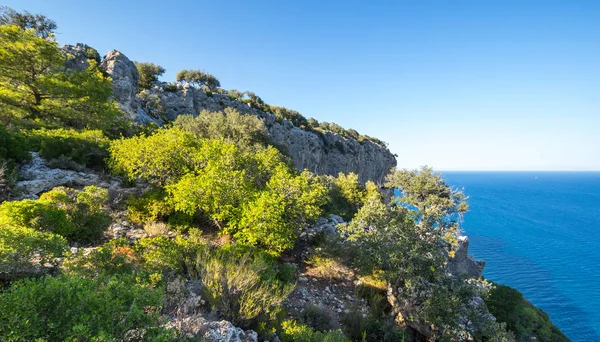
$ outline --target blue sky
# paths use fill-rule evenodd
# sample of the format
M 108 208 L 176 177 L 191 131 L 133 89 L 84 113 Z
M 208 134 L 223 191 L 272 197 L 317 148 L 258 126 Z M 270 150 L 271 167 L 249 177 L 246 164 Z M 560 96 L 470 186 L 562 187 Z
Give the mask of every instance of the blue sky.
M 45 14 L 58 22 L 58 41 L 63 44 L 86 43 L 96 48 L 102 55 L 112 49 L 120 50 L 133 60 L 154 62 L 167 68 L 163 80 L 173 80 L 177 71 L 186 68 L 204 69 L 218 77 L 223 87 L 254 91 L 268 103 L 297 110 L 305 116 L 336 123 L 385 140 L 397 155 L 399 166 L 408 168 L 429 165 L 439 170 L 600 170 L 600 1 L 526 1 L 328 1 L 50 1 L 4 0 L 3 4 L 16 9 Z

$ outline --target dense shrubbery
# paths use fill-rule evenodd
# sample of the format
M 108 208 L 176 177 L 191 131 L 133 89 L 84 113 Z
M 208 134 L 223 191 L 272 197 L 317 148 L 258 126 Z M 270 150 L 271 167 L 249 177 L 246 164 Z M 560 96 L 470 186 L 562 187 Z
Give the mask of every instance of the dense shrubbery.
M 519 291 L 504 285 L 495 285 L 486 301 L 486 303 L 491 313 L 497 318 L 498 322 L 505 322 L 507 329 L 515 333 L 517 341 L 530 341 L 534 339 L 542 341 L 568 341 L 568 338 L 557 328 L 551 322 L 547 314 L 527 301 Z
M 299 175 L 284 163 L 278 151 L 270 147 L 257 149 L 251 153 L 240 150 L 235 144 L 223 140 L 209 139 L 199 139 L 194 135 L 175 127 L 161 130 L 148 137 L 142 136 L 116 141 L 111 144 L 111 166 L 131 179 L 143 179 L 166 191 L 167 197 L 165 201 L 171 205 L 174 211 L 193 216 L 199 212 L 212 220 L 217 227 L 223 228 L 241 241 L 254 245 L 261 245 L 276 254 L 292 247 L 299 228 L 306 221 L 317 217 L 326 191 L 312 174 L 305 172 Z M 147 217 L 147 221 L 152 221 L 168 213 L 155 213 Z M 152 208 L 160 206 L 160 201 L 155 200 Z M 186 127 L 192 131 L 194 126 L 190 122 Z
M 282 322 L 281 330 L 279 334 L 280 339 L 285 342 L 349 342 L 349 340 L 343 335 L 341 331 L 332 331 L 322 332 L 316 331 L 309 327 L 292 320 L 286 320 Z
M 68 167 L 70 163 L 75 163 L 92 168 L 101 169 L 105 167 L 105 160 L 108 156 L 109 139 L 99 130 L 90 130 L 78 131 L 71 129 L 56 129 L 50 130 L 44 129 L 27 131 L 30 149 L 39 151 L 40 155 L 49 160 L 56 160 L 60 161 Z
M 53 233 L 74 241 L 90 243 L 99 240 L 109 223 L 109 219 L 105 212 L 105 208 L 109 193 L 104 189 L 94 186 L 88 186 L 82 191 L 65 188 L 56 188 L 44 194 L 37 200 L 28 200 L 5 202 L 0 205 L 0 224 L 16 227 L 30 228 L 37 231 Z
M 2 306 L 0 313 L 0 335 L 8 341 L 36 340 L 41 339 L 53 341 L 93 341 L 139 340 L 170 341 L 173 333 L 160 328 L 159 314 L 164 292 L 162 288 L 139 282 L 134 276 L 121 276 L 90 278 L 74 276 L 48 277 L 18 281 L 5 291 L 0 293 L 0 302 Z
M 366 186 L 360 183 L 356 174 L 350 173 L 346 175 L 340 172 L 337 177 L 327 176 L 321 176 L 322 181 L 328 189 L 329 201 L 325 208 L 326 212 L 338 215 L 349 221 L 356 213 L 363 203 L 367 195 Z M 370 187 L 375 186 L 375 185 L 371 183 Z
M 172 125 L 194 134 L 197 138 L 206 139 L 224 139 L 235 144 L 239 149 L 244 150 L 255 147 L 255 145 L 266 146 L 270 141 L 267 131 L 262 120 L 255 116 L 241 114 L 232 108 L 227 108 L 222 112 L 211 112 L 204 110 L 200 112 L 197 116 L 187 115 L 178 116 Z

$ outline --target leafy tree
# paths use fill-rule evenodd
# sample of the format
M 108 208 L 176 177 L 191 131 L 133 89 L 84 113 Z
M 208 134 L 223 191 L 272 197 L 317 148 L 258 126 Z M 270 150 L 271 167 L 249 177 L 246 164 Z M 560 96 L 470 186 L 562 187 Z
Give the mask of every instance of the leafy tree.
M 203 139 L 224 139 L 235 144 L 239 149 L 244 150 L 258 146 L 265 146 L 270 140 L 266 129 L 262 120 L 255 116 L 241 114 L 233 108 L 229 107 L 222 112 L 210 112 L 203 109 L 197 116 L 187 115 L 182 115 L 178 116 L 173 125 L 193 134 L 198 138 Z
M 202 86 L 206 86 L 209 90 L 213 91 L 220 87 L 221 85 L 218 79 L 212 75 L 204 71 L 198 70 L 182 70 L 177 73 L 176 78 L 177 82 L 185 82 Z
M 456 244 L 455 238 L 463 215 L 468 209 L 466 198 L 462 191 L 457 190 L 446 184 L 440 174 L 434 173 L 430 167 L 424 167 L 419 170 L 393 170 L 387 178 L 386 186 L 397 190 L 402 194 L 394 199 L 397 203 L 415 209 L 411 211 L 415 216 L 415 220 L 425 229 L 434 229 L 450 243 Z
M 269 108 L 275 115 L 277 120 L 280 121 L 285 119 L 291 122 L 298 127 L 308 127 L 309 123 L 306 118 L 296 111 L 288 109 L 284 107 L 276 106 L 269 106 Z
M 154 83 L 158 81 L 158 77 L 165 73 L 165 69 L 160 66 L 153 63 L 143 62 L 137 62 L 136 60 L 135 64 L 139 74 L 139 84 L 138 82 L 139 89 L 150 89 Z
M 244 95 L 244 92 L 242 92 L 236 89 L 231 89 L 227 91 L 227 93 L 232 100 L 236 100 L 241 101 Z
M 66 126 L 77 128 L 96 128 L 107 129 L 116 122 L 120 115 L 115 103 L 107 100 L 112 94 L 111 79 L 104 76 L 93 61 L 86 71 L 65 70 L 64 65 L 67 57 L 57 46 L 55 41 L 38 37 L 33 30 L 25 30 L 13 25 L 0 26 L 0 100 L 0 120 L 6 122 L 16 122 L 23 121 L 31 125 Z
M 327 176 L 323 176 L 322 178 L 328 188 L 329 196 L 329 202 L 326 208 L 327 211 L 342 216 L 344 219 L 349 220 L 354 216 L 365 200 L 366 192 L 365 186 L 360 183 L 357 175 L 353 173 L 345 174 L 340 172 L 337 177 Z
M 52 20 L 41 14 L 32 14 L 27 11 L 20 13 L 11 8 L 4 6 L 0 6 L 0 25 L 14 25 L 19 27 L 23 30 L 32 29 L 36 35 L 42 38 L 50 38 L 57 27 L 56 23 Z

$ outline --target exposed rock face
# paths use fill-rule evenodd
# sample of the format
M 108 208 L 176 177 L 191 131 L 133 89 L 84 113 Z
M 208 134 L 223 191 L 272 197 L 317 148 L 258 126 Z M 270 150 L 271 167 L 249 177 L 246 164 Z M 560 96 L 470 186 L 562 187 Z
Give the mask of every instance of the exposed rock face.
M 93 173 L 88 173 L 56 168 L 50 168 L 46 160 L 40 157 L 38 153 L 31 153 L 32 156 L 31 160 L 22 165 L 20 169 L 20 173 L 23 180 L 16 183 L 17 187 L 22 189 L 21 198 L 37 198 L 40 193 L 50 190 L 55 187 L 66 185 L 67 186 L 80 186 L 97 185 L 102 186 L 103 183 L 98 175 Z
M 126 56 L 114 49 L 105 56 L 101 66 L 113 79 L 113 91 L 115 100 L 131 119 L 141 123 L 153 122 L 160 125 L 172 120 L 182 114 L 198 114 L 201 110 L 221 111 L 228 107 L 232 107 L 243 113 L 261 117 L 274 141 L 286 147 L 297 169 L 302 170 L 307 169 L 318 174 L 336 175 L 340 172 L 346 173 L 353 172 L 359 175 L 360 182 L 365 182 L 370 180 L 382 185 L 385 176 L 396 163 L 395 157 L 386 147 L 367 141 L 361 143 L 353 139 L 347 139 L 339 135 L 329 132 L 322 134 L 301 129 L 286 120 L 277 123 L 274 114 L 261 111 L 237 100 L 231 100 L 228 95 L 217 94 L 209 95 L 199 88 L 188 85 L 169 84 L 170 90 L 163 84 L 158 84 L 153 89 L 143 91 L 136 97 L 139 75 L 135 66 Z
M 235 327 L 232 323 L 224 320 L 218 321 L 211 321 L 207 320 L 201 315 L 195 315 L 190 317 L 189 317 L 169 323 L 168 327 L 175 328 L 189 338 L 195 339 L 199 338 L 203 341 L 212 342 L 258 342 L 258 337 L 257 333 L 251 330 L 245 332 L 243 329 Z
M 66 45 L 62 47 L 62 50 L 66 52 L 70 57 L 65 64 L 67 69 L 72 70 L 83 71 L 87 69 L 90 65 L 86 52 L 89 47 L 84 44 L 79 43 L 76 45 Z
M 458 239 L 459 245 L 458 249 L 455 251 L 455 255 L 448 264 L 448 269 L 451 274 L 456 275 L 464 275 L 470 278 L 472 277 L 479 278 L 481 277 L 485 265 L 485 261 L 476 261 L 472 255 L 468 254 L 469 241 L 467 236 L 460 236 Z

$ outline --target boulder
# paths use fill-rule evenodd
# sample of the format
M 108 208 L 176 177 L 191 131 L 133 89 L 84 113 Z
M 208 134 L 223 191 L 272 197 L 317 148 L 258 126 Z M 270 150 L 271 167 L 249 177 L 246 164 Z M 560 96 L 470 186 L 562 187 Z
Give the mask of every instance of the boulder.
M 26 198 L 35 199 L 40 194 L 59 186 L 67 186 L 74 187 L 80 186 L 97 185 L 107 187 L 111 185 L 103 182 L 98 174 L 55 168 L 50 168 L 46 160 L 40 157 L 38 153 L 31 153 L 31 159 L 20 167 L 20 173 L 22 180 L 16 183 L 16 187 L 22 190 L 20 198 Z
M 76 45 L 66 45 L 61 48 L 68 55 L 68 59 L 66 63 L 65 62 L 65 67 L 69 70 L 83 71 L 87 69 L 90 65 L 87 52 L 91 50 L 90 46 L 83 44 L 79 43 Z
M 251 330 L 245 331 L 242 329 L 234 326 L 231 322 L 223 320 L 219 321 L 214 321 L 206 320 L 202 315 L 196 315 L 176 320 L 168 323 L 167 327 L 176 329 L 189 339 L 199 339 L 208 342 L 258 342 L 258 337 L 257 333 Z

